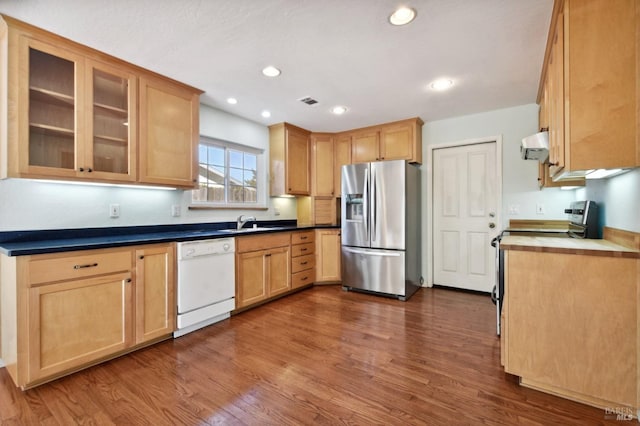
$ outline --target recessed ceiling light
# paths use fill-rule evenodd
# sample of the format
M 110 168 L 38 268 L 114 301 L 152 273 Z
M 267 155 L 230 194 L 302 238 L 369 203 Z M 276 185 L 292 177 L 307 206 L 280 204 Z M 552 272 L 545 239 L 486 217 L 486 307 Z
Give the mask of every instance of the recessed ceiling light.
M 414 20 L 416 16 L 416 12 L 414 9 L 407 7 L 400 7 L 394 12 L 389 16 L 389 22 L 393 25 L 399 26 L 401 25 L 405 25 L 409 23 Z
M 331 111 L 333 114 L 340 115 L 345 113 L 346 111 L 347 113 L 347 108 L 344 106 L 334 106 Z
M 262 111 L 261 115 L 263 116 L 261 117 L 267 118 L 271 117 L 271 113 L 267 110 L 263 110 L 265 111 Z
M 237 99 L 235 98 L 229 97 L 231 98 L 227 98 L 227 103 L 234 105 L 238 103 Z
M 430 86 L 433 90 L 440 91 L 446 90 L 453 86 L 453 81 L 449 79 L 446 79 L 442 78 L 444 79 L 440 79 L 433 81 L 430 85 Z
M 263 75 L 270 77 L 275 77 L 280 75 L 281 73 L 281 71 L 277 68 L 273 66 L 266 66 L 262 71 Z

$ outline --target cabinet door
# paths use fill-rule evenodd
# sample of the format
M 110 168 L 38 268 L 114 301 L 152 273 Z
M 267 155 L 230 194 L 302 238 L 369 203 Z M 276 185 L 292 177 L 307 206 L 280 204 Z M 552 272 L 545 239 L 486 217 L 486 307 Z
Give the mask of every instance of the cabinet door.
M 403 124 L 384 126 L 380 131 L 380 160 L 393 160 L 402 159 L 409 160 L 413 158 L 414 136 L 414 125 L 410 123 L 403 123 Z
M 139 120 L 140 135 L 139 148 L 140 182 L 190 188 L 195 188 L 197 173 L 197 147 L 199 135 L 199 96 L 192 91 L 167 81 L 153 78 L 142 77 L 138 80 L 140 85 Z
M 316 282 L 333 282 L 341 280 L 341 238 L 339 230 L 318 230 L 316 237 L 316 251 L 317 255 L 316 266 Z
M 312 195 L 315 196 L 333 197 L 335 195 L 334 182 L 334 142 L 332 136 L 312 136 L 312 144 L 313 148 L 312 163 L 313 176 L 312 183 Z
M 128 272 L 100 277 L 32 287 L 29 292 L 29 383 L 82 365 L 125 349 L 132 344 L 132 297 L 131 274 Z
M 267 274 L 268 296 L 269 297 L 285 292 L 291 289 L 290 272 L 290 249 L 288 246 L 270 250 L 265 256 L 267 267 Z
M 241 253 L 236 255 L 236 308 L 241 308 L 259 302 L 267 297 L 266 275 L 265 262 L 265 251 L 254 251 L 256 252 Z
M 134 74 L 125 69 L 119 68 L 98 62 L 86 60 L 87 105 L 91 106 L 90 113 L 86 113 L 87 125 L 87 138 L 84 148 L 83 162 L 79 167 L 85 171 L 92 172 L 93 177 L 103 179 L 112 179 L 122 181 L 136 181 L 137 111 L 137 80 Z
M 560 172 L 565 166 L 565 155 L 564 138 L 565 134 L 564 109 L 564 103 L 565 99 L 564 92 L 564 49 L 563 14 L 561 13 L 558 17 L 556 29 L 550 54 L 549 68 L 547 72 L 549 73 L 549 92 L 550 100 L 549 105 L 550 109 L 549 114 L 549 139 L 550 149 L 549 153 L 550 175 L 554 176 Z
M 136 320 L 136 343 L 140 343 L 172 333 L 175 329 L 176 313 L 174 266 L 175 260 L 173 245 L 163 245 L 156 247 L 142 248 L 135 251 L 136 263 Z
M 82 57 L 72 52 L 49 45 L 23 36 L 20 40 L 19 56 L 20 72 L 18 78 L 18 102 L 17 106 L 18 134 L 18 171 L 21 176 L 37 175 L 55 177 L 76 177 L 78 168 L 78 154 L 80 139 L 84 132 L 84 123 L 79 118 L 79 113 L 84 107 L 82 90 L 84 79 Z M 10 169 L 16 166 L 9 164 Z
M 370 131 L 370 132 L 354 134 L 352 140 L 352 162 L 355 163 L 376 161 L 380 159 L 379 152 L 379 132 L 375 131 Z
M 352 151 L 351 135 L 340 135 L 336 138 L 335 145 L 335 160 L 334 164 L 335 174 L 335 195 L 339 197 L 341 194 L 341 186 L 342 178 L 341 180 L 342 166 L 344 165 L 351 164 L 351 149 Z
M 310 195 L 309 165 L 309 135 L 290 128 L 286 128 L 286 151 L 285 155 L 286 179 L 286 183 L 287 193 L 293 195 Z

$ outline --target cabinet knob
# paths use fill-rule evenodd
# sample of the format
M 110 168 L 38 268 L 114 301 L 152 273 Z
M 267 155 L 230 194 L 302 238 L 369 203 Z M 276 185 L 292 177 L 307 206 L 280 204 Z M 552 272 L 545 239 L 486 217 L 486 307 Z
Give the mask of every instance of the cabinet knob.
M 126 283 L 131 283 L 132 281 L 132 279 L 130 278 L 126 280 Z
M 90 173 L 93 171 L 92 168 L 88 168 L 87 171 Z
M 80 172 L 84 172 L 84 168 L 80 167 L 79 170 Z
M 544 128 L 540 128 L 540 132 L 549 131 L 549 127 L 542 127 Z
M 558 166 L 559 164 L 559 162 L 550 162 L 548 163 L 549 167 L 554 166 Z
M 144 259 L 144 255 L 140 255 L 139 258 L 140 260 Z

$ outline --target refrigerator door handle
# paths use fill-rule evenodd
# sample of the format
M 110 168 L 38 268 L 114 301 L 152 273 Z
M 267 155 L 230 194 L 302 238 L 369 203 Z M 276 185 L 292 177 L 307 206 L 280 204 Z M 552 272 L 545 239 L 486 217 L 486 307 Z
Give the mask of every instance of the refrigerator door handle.
M 371 228 L 371 242 L 377 240 L 376 234 L 377 218 L 377 198 L 376 189 L 377 191 L 375 168 L 371 166 Z
M 368 221 L 369 216 L 368 212 L 369 200 L 370 193 L 369 192 L 369 172 L 368 168 L 365 172 L 364 181 L 363 207 L 363 221 L 366 235 L 368 240 L 369 234 L 369 219 Z
M 396 257 L 400 257 L 402 253 L 398 252 L 389 251 L 369 250 L 365 250 L 352 248 L 343 246 L 344 251 L 356 254 L 362 254 L 370 256 Z

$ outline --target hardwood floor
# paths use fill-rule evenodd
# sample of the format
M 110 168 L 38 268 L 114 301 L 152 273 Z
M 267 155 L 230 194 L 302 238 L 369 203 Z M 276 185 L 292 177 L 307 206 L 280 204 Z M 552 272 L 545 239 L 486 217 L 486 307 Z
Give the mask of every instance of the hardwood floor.
M 235 316 L 230 319 L 174 340 L 165 342 L 24 392 L 14 387 L 5 369 L 0 369 L 0 419 L 2 424 L 101 424 L 257 424 L 261 425 L 336 424 L 415 424 L 434 425 L 473 424 L 579 425 L 621 423 L 605 419 L 604 411 L 518 386 L 514 377 L 505 374 L 500 367 L 499 339 L 495 336 L 494 307 L 487 296 L 440 289 L 422 289 L 406 302 L 353 292 L 343 292 L 339 286 L 323 286 L 310 289 Z

